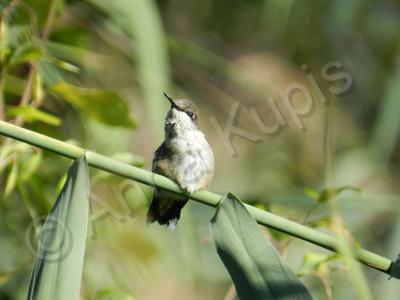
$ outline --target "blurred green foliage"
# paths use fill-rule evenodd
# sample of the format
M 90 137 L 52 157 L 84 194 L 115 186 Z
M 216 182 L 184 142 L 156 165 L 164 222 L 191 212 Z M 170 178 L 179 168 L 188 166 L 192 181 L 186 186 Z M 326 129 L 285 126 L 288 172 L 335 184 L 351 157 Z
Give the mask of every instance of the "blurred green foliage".
M 336 232 L 333 217 L 340 218 L 343 229 L 349 240 L 358 241 L 364 247 L 387 257 L 396 258 L 400 246 L 399 197 L 399 96 L 400 1 L 394 0 L 321 1 L 264 0 L 242 1 L 189 1 L 16 0 L 0 2 L 0 118 L 59 139 L 149 168 L 153 151 L 161 141 L 164 115 L 168 106 L 161 93 L 167 91 L 177 97 L 189 97 L 200 107 L 200 124 L 215 152 L 217 167 L 215 179 L 211 189 L 221 193 L 232 192 L 245 201 L 322 230 Z M 212 209 L 192 203 L 184 211 L 178 230 L 172 233 L 156 226 L 146 227 L 143 217 L 152 191 L 147 187 L 93 170 L 91 185 L 91 217 L 82 291 L 82 299 L 220 299 L 229 293 L 230 279 L 213 248 L 208 230 L 208 221 L 214 213 Z M 33 220 L 48 213 L 70 161 L 18 142 L 2 138 L 0 153 L 0 254 L 0 299 L 24 299 L 33 257 L 26 244 L 25 233 Z M 274 244 L 285 255 L 290 267 L 302 275 L 303 281 L 316 299 L 353 299 L 358 294 L 348 286 L 352 275 L 340 259 L 330 259 L 330 254 L 313 246 L 267 231 Z M 305 129 L 299 131 L 278 94 L 293 82 L 302 83 L 313 93 L 313 112 L 300 117 Z M 209 119 L 213 116 L 224 125 L 235 102 L 241 103 L 236 125 L 262 138 L 263 143 L 255 144 L 234 134 L 232 142 L 238 154 L 236 160 L 229 155 Z M 363 269 L 368 287 L 374 298 L 396 299 L 400 291 L 396 282 L 373 270 Z M 322 68 L 331 61 L 340 62 L 353 81 L 351 89 L 339 96 L 329 91 L 344 82 L 323 80 Z M 265 135 L 248 110 L 254 108 L 266 125 L 274 122 L 274 116 L 267 101 L 269 96 L 275 100 L 287 123 L 276 135 Z M 330 104 L 323 105 L 307 77 L 312 74 Z M 340 187 L 358 187 L 362 193 L 345 190 L 339 193 Z

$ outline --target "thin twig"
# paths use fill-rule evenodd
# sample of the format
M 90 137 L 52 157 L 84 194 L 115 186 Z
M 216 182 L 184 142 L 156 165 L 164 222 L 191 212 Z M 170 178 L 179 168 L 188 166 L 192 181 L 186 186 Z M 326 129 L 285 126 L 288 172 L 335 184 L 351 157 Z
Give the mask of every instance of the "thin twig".
M 33 88 L 33 84 L 35 75 L 36 69 L 34 65 L 31 65 L 27 79 L 27 82 L 24 90 L 19 104 L 20 106 L 29 105 L 30 101 L 32 97 Z M 24 120 L 21 116 L 17 116 L 13 122 L 14 124 L 18 126 L 22 126 L 24 122 Z
M 333 300 L 333 294 L 332 289 L 329 282 L 329 275 L 327 274 L 322 275 L 318 276 L 322 282 L 327 296 L 328 300 Z
M 52 0 L 51 4 L 50 5 L 49 11 L 47 19 L 42 35 L 42 40 L 45 41 L 49 38 L 54 21 L 56 13 L 57 5 L 57 0 Z
M 4 120 L 5 118 L 5 110 L 4 93 L 4 81 L 1 77 L 0 79 L 0 120 Z

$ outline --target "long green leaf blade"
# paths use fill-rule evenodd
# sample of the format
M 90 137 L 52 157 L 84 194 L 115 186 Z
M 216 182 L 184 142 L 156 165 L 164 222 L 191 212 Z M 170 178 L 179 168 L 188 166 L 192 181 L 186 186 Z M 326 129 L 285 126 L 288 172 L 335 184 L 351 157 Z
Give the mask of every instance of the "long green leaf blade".
M 219 255 L 231 276 L 240 299 L 311 299 L 311 296 L 305 287 L 289 268 L 262 232 L 256 222 L 251 216 L 239 199 L 238 199 L 230 193 L 220 201 L 215 215 L 211 221 L 211 231 L 216 248 Z
M 37 248 L 37 252 L 33 269 L 31 276 L 27 299 L 30 300 L 73 300 L 79 298 L 87 229 L 89 209 L 89 189 L 88 168 L 86 159 L 83 155 L 73 163 L 68 172 L 66 182 L 52 209 L 45 222 Z

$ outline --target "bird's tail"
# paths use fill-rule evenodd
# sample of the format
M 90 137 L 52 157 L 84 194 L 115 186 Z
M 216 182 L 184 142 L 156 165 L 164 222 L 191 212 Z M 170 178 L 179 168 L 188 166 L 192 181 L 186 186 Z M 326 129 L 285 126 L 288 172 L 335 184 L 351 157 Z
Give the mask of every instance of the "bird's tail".
M 147 215 L 147 222 L 152 223 L 157 221 L 161 225 L 165 225 L 172 229 L 175 228 L 180 217 L 180 213 L 183 206 L 187 203 L 188 199 L 181 199 L 177 200 L 163 199 L 161 201 L 159 193 L 154 193 L 153 199 L 149 208 Z

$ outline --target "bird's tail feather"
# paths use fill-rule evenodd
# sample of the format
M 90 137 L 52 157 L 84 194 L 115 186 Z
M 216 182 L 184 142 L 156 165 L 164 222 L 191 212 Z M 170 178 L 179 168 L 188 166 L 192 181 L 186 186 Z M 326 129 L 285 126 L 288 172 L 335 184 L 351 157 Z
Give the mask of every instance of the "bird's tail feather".
M 160 211 L 160 197 L 157 195 L 155 195 L 149 208 L 147 215 L 147 222 L 152 223 L 157 221 L 161 225 L 167 225 L 170 229 L 175 229 L 175 228 L 180 217 L 180 213 L 183 206 L 187 203 L 188 199 L 182 199 L 170 202 L 171 203 L 165 211 Z

